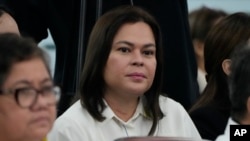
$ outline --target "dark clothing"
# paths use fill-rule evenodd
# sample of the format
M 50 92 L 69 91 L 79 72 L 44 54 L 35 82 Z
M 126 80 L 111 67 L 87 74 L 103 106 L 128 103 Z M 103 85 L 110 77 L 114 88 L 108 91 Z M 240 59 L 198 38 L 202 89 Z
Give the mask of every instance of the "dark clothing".
M 77 63 L 79 27 L 80 7 L 80 0 L 27 0 L 23 1 L 15 0 L 2 0 L 13 12 L 16 20 L 21 31 L 22 35 L 29 35 L 35 38 L 38 42 L 47 37 L 47 28 L 49 28 L 56 45 L 56 61 L 54 81 L 62 87 L 63 92 L 59 106 L 59 115 L 65 111 L 68 107 L 71 99 L 76 92 L 76 77 Z M 134 5 L 143 7 L 151 12 L 159 22 L 162 29 L 165 60 L 165 64 L 163 82 L 163 92 L 168 94 L 168 96 L 179 102 L 187 109 L 192 105 L 198 94 L 198 86 L 196 78 L 196 74 L 197 68 L 191 39 L 189 33 L 187 4 L 186 0 L 179 1 L 173 0 L 158 0 L 154 1 L 148 0 L 134 0 Z M 86 9 L 84 13 L 86 17 L 84 29 L 83 49 L 82 53 L 83 57 L 82 60 L 84 60 L 86 46 L 89 34 L 96 20 L 97 14 L 96 10 L 97 2 L 93 0 L 86 0 Z M 102 5 L 101 14 L 117 6 L 124 4 L 130 4 L 130 0 L 103 0 Z
M 196 126 L 200 134 L 203 139 L 214 140 L 221 134 L 223 134 L 229 117 L 230 115 L 230 108 L 224 108 L 224 106 L 222 107 L 216 104 L 209 104 L 209 105 L 199 108 L 195 110 L 190 113 L 191 118 Z

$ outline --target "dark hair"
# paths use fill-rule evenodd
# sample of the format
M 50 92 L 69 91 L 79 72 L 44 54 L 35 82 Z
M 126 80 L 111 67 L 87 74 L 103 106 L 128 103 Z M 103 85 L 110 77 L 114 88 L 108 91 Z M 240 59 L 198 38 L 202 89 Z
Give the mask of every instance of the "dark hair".
M 247 101 L 250 95 L 250 60 L 250 46 L 242 45 L 241 48 L 244 48 L 239 51 L 236 51 L 232 58 L 231 69 L 231 73 L 230 73 L 228 81 L 229 87 L 231 106 L 231 115 L 234 120 L 239 122 L 239 121 L 243 119 L 247 111 Z
M 143 22 L 147 24 L 151 27 L 154 37 L 156 44 L 156 54 L 157 66 L 155 74 L 155 78 L 151 87 L 144 95 L 145 95 L 147 103 L 144 106 L 146 114 L 153 119 L 153 125 L 148 135 L 152 135 L 154 132 L 159 118 L 162 118 L 163 114 L 160 109 L 159 104 L 159 97 L 161 88 L 162 70 L 163 66 L 161 38 L 160 28 L 158 24 L 154 18 L 148 13 L 142 9 L 138 7 L 132 6 L 123 6 L 112 10 L 101 16 L 95 25 L 91 33 L 89 40 L 83 71 L 81 78 L 80 85 L 80 96 L 82 104 L 95 119 L 102 122 L 105 118 L 101 113 L 105 109 L 105 105 L 103 101 L 103 95 L 105 87 L 105 81 L 104 83 L 103 73 L 111 48 L 113 40 L 118 31 L 123 24 L 130 23 Z
M 237 46 L 242 43 L 247 42 L 250 37 L 250 16 L 244 13 L 239 12 L 229 15 L 216 24 L 209 32 L 205 40 L 204 49 L 205 67 L 207 74 L 206 78 L 208 83 L 201 96 L 197 102 L 193 106 L 190 110 L 191 111 L 200 107 L 208 104 L 212 102 L 222 103 L 225 104 L 225 107 L 228 108 L 230 107 L 228 86 L 227 81 L 227 76 L 224 72 L 222 68 L 222 62 L 226 59 L 230 58 L 230 57 Z
M 5 13 L 6 13 L 13 17 L 13 14 L 9 8 L 4 5 L 1 5 L 0 3 L 0 17 Z
M 28 60 L 35 58 L 41 58 L 45 64 L 49 74 L 50 74 L 47 54 L 40 48 L 37 45 L 32 39 L 27 37 L 25 38 L 13 33 L 4 33 L 0 34 L 0 87 L 2 87 L 4 82 L 8 76 L 8 75 L 14 64 L 20 62 Z
M 218 21 L 220 19 L 228 15 L 227 14 L 227 13 L 221 10 L 217 9 L 213 9 L 203 6 L 200 8 L 190 12 L 189 15 L 189 22 L 191 35 L 192 39 L 197 39 L 201 41 L 204 41 L 209 31 Z

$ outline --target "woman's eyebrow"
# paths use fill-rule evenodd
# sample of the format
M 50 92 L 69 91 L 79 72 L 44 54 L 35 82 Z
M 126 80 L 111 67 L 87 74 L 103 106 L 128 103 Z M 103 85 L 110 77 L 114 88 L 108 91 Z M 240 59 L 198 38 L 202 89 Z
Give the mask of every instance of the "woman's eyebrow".
M 134 46 L 134 44 L 130 42 L 126 41 L 119 41 L 114 44 L 125 44 L 130 46 Z M 147 48 L 148 47 L 153 47 L 157 46 L 153 43 L 149 43 L 144 45 L 142 46 Z
M 119 41 L 114 44 L 125 44 L 130 46 L 134 46 L 134 44 L 130 42 L 126 41 L 125 41 L 121 40 L 123 41 Z

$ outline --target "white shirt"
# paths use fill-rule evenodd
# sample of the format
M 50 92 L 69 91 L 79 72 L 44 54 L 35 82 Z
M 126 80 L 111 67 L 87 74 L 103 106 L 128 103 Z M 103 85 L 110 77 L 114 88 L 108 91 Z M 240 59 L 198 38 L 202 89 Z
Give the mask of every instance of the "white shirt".
M 114 113 L 109 106 L 104 110 L 103 115 L 107 118 L 102 122 L 96 121 L 87 111 L 86 109 L 81 106 L 80 101 L 78 101 L 73 105 L 62 115 L 55 121 L 54 126 L 52 130 L 48 136 L 48 141 L 112 141 L 118 138 L 124 137 L 139 136 L 147 136 L 153 122 L 145 116 L 143 108 L 142 100 L 141 99 L 135 113 L 131 119 L 126 122 L 119 119 Z M 197 130 L 189 116 L 183 107 L 178 103 L 171 99 L 166 97 L 160 96 L 160 106 L 164 115 L 164 116 L 160 121 L 154 136 L 184 137 L 201 139 L 201 138 Z
M 225 129 L 224 134 L 220 135 L 216 138 L 216 141 L 230 141 L 230 125 L 238 125 L 238 123 L 237 123 L 234 121 L 233 121 L 231 117 L 228 119 L 228 122 Z
M 198 67 L 197 74 L 197 79 L 199 87 L 199 90 L 200 94 L 203 92 L 207 84 L 206 77 L 206 73 L 205 73 L 200 69 Z

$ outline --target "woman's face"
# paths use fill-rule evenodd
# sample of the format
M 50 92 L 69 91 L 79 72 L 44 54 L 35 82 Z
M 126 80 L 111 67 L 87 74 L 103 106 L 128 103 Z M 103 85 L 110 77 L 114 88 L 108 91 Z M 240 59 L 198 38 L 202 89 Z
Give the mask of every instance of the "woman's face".
M 135 96 L 137 97 L 145 93 L 151 86 L 153 82 L 155 74 L 157 62 L 156 59 L 156 45 L 153 33 L 149 25 L 143 22 L 138 22 L 136 23 L 128 23 L 123 25 L 118 31 L 113 41 L 111 50 L 105 67 L 104 74 L 104 78 L 106 85 L 106 95 L 110 94 L 130 96 Z
M 19 106 L 15 100 L 14 94 L 4 94 L 0 96 L 0 126 L 1 124 L 0 132 L 0 136 L 1 140 L 25 141 L 29 141 L 40 140 L 47 135 L 47 134 L 52 127 L 54 121 L 56 117 L 56 109 L 55 105 L 48 105 L 43 95 L 39 95 L 37 100 L 35 104 L 34 104 L 29 108 L 23 108 Z M 30 60 L 17 63 L 12 66 L 10 73 L 7 78 L 2 88 L 5 90 L 31 87 L 39 90 L 40 89 L 47 86 L 52 86 L 53 84 L 48 72 L 44 64 L 41 59 L 34 58 Z

